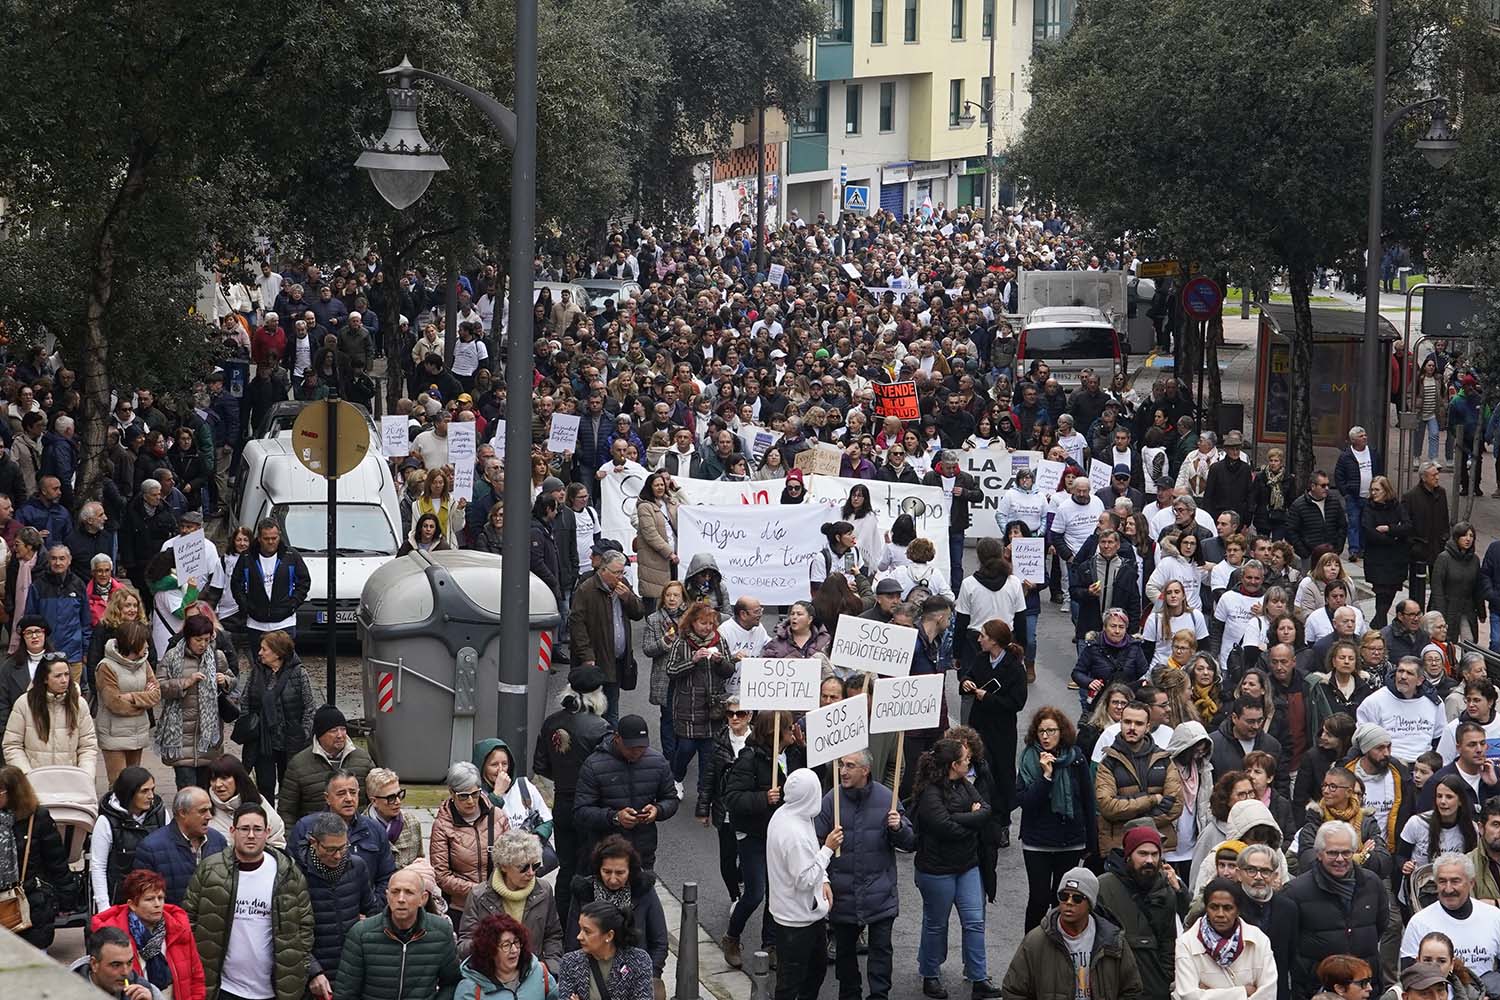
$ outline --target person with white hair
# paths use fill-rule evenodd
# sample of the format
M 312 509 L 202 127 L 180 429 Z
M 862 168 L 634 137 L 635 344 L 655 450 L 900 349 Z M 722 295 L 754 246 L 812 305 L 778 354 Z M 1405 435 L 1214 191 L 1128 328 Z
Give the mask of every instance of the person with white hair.
M 453 910 L 462 910 L 472 890 L 490 879 L 495 869 L 491 851 L 497 838 L 509 829 L 509 821 L 504 811 L 493 806 L 484 790 L 479 769 L 469 761 L 458 761 L 450 766 L 445 780 L 450 795 L 437 809 L 430 834 L 429 853 L 438 884 Z
M 1317 859 L 1310 869 L 1297 876 L 1281 894 L 1291 905 L 1284 909 L 1296 950 L 1291 959 L 1292 996 L 1307 997 L 1318 990 L 1315 967 L 1325 956 L 1342 953 L 1373 957 L 1378 955 L 1381 939 L 1390 921 L 1400 919 L 1392 911 L 1388 889 L 1378 875 L 1355 863 L 1354 856 L 1361 849 L 1357 832 L 1347 823 L 1335 820 L 1322 823 L 1314 838 L 1313 848 Z M 1371 962 L 1375 993 L 1383 988 L 1381 962 Z
M 1442 932 L 1452 941 L 1456 958 L 1461 958 L 1466 968 L 1487 983 L 1486 995 L 1492 995 L 1500 980 L 1496 967 L 1500 959 L 1500 909 L 1472 900 L 1476 871 L 1472 856 L 1459 853 L 1445 853 L 1434 859 L 1432 866 L 1438 897 L 1436 901 L 1414 913 L 1407 925 L 1401 941 L 1400 954 L 1403 964 L 1417 959 L 1421 941 L 1431 932 Z

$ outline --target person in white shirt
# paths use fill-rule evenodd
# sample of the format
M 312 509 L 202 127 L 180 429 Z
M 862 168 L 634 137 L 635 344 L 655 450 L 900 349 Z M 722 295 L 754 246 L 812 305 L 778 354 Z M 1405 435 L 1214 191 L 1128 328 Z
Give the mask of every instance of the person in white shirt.
M 1155 645 L 1150 666 L 1154 668 L 1167 663 L 1170 656 L 1179 666 L 1185 669 L 1197 644 L 1203 643 L 1210 634 L 1206 620 L 1200 609 L 1193 608 L 1188 601 L 1185 587 L 1181 581 L 1172 578 L 1162 588 L 1158 607 L 1149 613 L 1141 635 L 1142 641 Z M 1185 631 L 1194 641 L 1182 650 L 1176 649 L 1177 636 Z
M 460 324 L 458 331 L 458 341 L 455 345 L 454 355 L 451 371 L 465 389 L 473 389 L 474 373 L 488 360 L 488 350 L 483 340 L 478 337 L 479 325 L 477 320 L 473 322 Z
M 1160 749 L 1168 749 L 1174 730 L 1168 723 L 1170 711 L 1170 698 L 1167 692 L 1147 684 L 1142 686 L 1137 694 L 1137 699 L 1148 706 L 1148 722 L 1153 743 Z M 1102 732 L 1095 746 L 1091 759 L 1096 764 L 1103 762 L 1106 752 L 1114 745 L 1121 729 L 1120 722 L 1111 722 Z
M 1023 468 L 1015 473 L 1014 484 L 1002 493 L 995 517 L 997 525 L 1002 529 L 1012 521 L 1018 520 L 1025 524 L 1033 536 L 1040 536 L 1047 506 L 1047 494 L 1035 488 L 1035 472 L 1030 468 Z
M 1220 460 L 1223 456 L 1216 446 L 1217 438 L 1213 432 L 1205 430 L 1200 433 L 1197 448 L 1186 456 L 1179 471 L 1176 486 L 1179 491 L 1201 499 L 1206 489 L 1208 472 L 1212 465 Z
M 1088 441 L 1084 435 L 1075 430 L 1073 417 L 1065 412 L 1057 417 L 1057 430 L 1056 443 L 1063 448 L 1072 462 L 1081 468 L 1085 467 L 1085 457 L 1089 451 Z
M 1174 486 L 1174 498 L 1164 509 L 1160 507 L 1152 514 L 1152 508 L 1156 504 L 1148 504 L 1146 508 L 1148 523 L 1153 535 L 1158 537 L 1169 529 L 1175 528 L 1180 531 L 1197 527 L 1206 533 L 1206 538 L 1216 535 L 1216 526 L 1212 517 L 1198 505 L 1194 498 L 1185 494 L 1177 495 Z
M 1467 854 L 1453 852 L 1440 855 L 1432 862 L 1438 897 L 1437 901 L 1415 913 L 1407 925 L 1402 937 L 1400 955 L 1403 962 L 1417 959 L 1422 941 L 1429 933 L 1442 932 L 1453 944 L 1454 956 L 1477 976 L 1494 971 L 1500 959 L 1500 908 L 1472 900 L 1476 872 L 1473 859 Z
M 1087 476 L 1076 476 L 1067 489 L 1067 499 L 1060 496 L 1055 500 L 1055 510 L 1050 524 L 1048 536 L 1049 544 L 1058 548 L 1058 555 L 1069 562 L 1087 539 L 1093 535 L 1098 528 L 1099 516 L 1105 509 L 1103 503 L 1091 493 Z
M 1190 531 L 1179 533 L 1170 531 L 1161 537 L 1158 546 L 1158 560 L 1146 584 L 1146 595 L 1159 609 L 1166 586 L 1173 581 L 1182 584 L 1188 608 L 1202 610 L 1202 586 L 1204 571 L 1198 556 L 1200 539 Z
M 742 596 L 735 601 L 731 615 L 720 622 L 719 633 L 727 645 L 733 658 L 736 662 L 747 657 L 759 657 L 771 637 L 762 623 L 763 607 L 760 601 L 752 597 Z M 735 674 L 726 684 L 726 688 L 733 693 L 739 691 L 739 673 L 737 665 Z
M 1005 559 L 1005 543 L 999 538 L 980 538 L 975 549 L 980 563 L 974 574 L 962 580 L 955 604 L 955 613 L 969 632 L 968 641 L 977 645 L 977 635 L 982 626 L 991 619 L 998 619 L 1011 629 L 1017 641 L 1025 645 L 1026 627 L 1026 593 L 1023 581 L 1011 571 Z M 1028 660 L 1028 683 L 1035 680 L 1035 660 Z
M 1418 755 L 1433 749 L 1446 726 L 1446 713 L 1439 697 L 1424 692 L 1419 678 L 1420 664 L 1414 657 L 1403 657 L 1395 666 L 1392 678 L 1386 685 L 1369 696 L 1361 703 L 1356 713 L 1356 721 L 1380 726 L 1390 736 L 1393 754 L 1409 767 Z
M 1265 570 L 1257 560 L 1249 560 L 1242 564 L 1240 576 L 1240 586 L 1237 590 L 1227 591 L 1219 598 L 1215 608 L 1215 616 L 1224 625 L 1218 659 L 1224 660 L 1241 641 L 1252 628 L 1251 622 L 1260 612 L 1263 598 L 1262 587 Z
M 1500 759 L 1500 712 L 1496 712 L 1496 705 L 1500 698 L 1500 693 L 1486 677 L 1466 682 L 1460 686 L 1463 703 L 1464 721 L 1479 726 L 1484 738 L 1483 757 L 1490 760 Z M 1449 721 L 1439 741 L 1437 751 L 1443 758 L 1445 764 L 1450 763 L 1458 756 L 1457 728 L 1462 724 L 1458 718 Z

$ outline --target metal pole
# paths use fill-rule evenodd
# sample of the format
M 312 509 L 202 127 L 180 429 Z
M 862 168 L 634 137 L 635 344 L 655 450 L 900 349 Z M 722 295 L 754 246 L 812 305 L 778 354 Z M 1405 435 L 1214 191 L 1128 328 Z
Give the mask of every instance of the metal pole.
M 993 0 L 991 6 L 990 31 L 988 57 L 989 99 L 987 109 L 986 161 L 984 206 L 986 232 L 988 233 L 992 211 L 992 188 L 994 181 L 994 134 L 997 100 L 994 69 L 996 37 L 998 22 L 998 0 Z
M 773 991 L 772 980 L 769 964 L 769 954 L 764 950 L 757 950 L 750 955 L 749 970 L 751 982 L 751 1000 L 771 1000 Z
M 531 446 L 533 346 L 532 297 L 534 260 L 537 105 L 537 44 L 538 0 L 518 0 L 516 11 L 515 59 L 516 71 L 515 98 L 516 140 L 512 164 L 510 220 L 510 322 L 506 358 L 506 412 L 505 463 L 509 470 L 504 489 L 505 524 L 503 534 L 504 556 L 501 579 L 502 615 L 498 707 L 499 730 L 512 749 L 520 773 L 525 773 L 532 743 L 527 728 L 530 611 L 529 528 L 529 475 Z
M 757 269 L 760 274 L 767 274 L 766 217 L 765 163 L 765 144 L 766 110 L 763 99 L 757 108 L 758 135 L 757 140 L 758 155 L 756 180 L 757 200 Z
M 327 439 L 327 529 L 326 552 L 327 557 L 326 604 L 327 653 L 326 673 L 327 703 L 336 706 L 337 674 L 337 622 L 336 589 L 338 571 L 337 518 L 338 486 L 337 470 L 338 430 L 337 426 L 338 398 L 336 390 L 326 401 L 327 413 L 326 431 Z
M 1368 433 L 1377 450 L 1385 445 L 1386 413 L 1381 388 L 1385 381 L 1380 368 L 1384 362 L 1379 338 L 1382 216 L 1383 151 L 1385 136 L 1385 90 L 1387 31 L 1389 0 L 1376 0 L 1376 25 L 1371 145 L 1370 152 L 1367 231 L 1366 296 L 1360 371 L 1357 417 Z
M 446 270 L 444 366 L 451 373 L 458 338 L 457 333 L 457 312 L 458 272 L 456 254 L 450 249 L 447 255 Z
M 676 987 L 675 1000 L 699 1000 L 698 916 L 697 882 L 685 882 L 683 886 L 681 919 L 676 971 Z

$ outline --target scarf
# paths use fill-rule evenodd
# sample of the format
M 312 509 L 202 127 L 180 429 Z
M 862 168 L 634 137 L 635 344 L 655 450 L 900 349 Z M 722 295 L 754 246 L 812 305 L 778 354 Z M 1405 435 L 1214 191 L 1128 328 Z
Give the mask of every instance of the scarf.
M 619 890 L 610 890 L 595 874 L 591 878 L 595 902 L 606 902 L 613 905 L 623 913 L 628 914 L 632 912 L 633 906 L 633 897 L 629 882 Z
M 1079 814 L 1073 780 L 1052 780 L 1049 798 L 1050 809 L 1057 815 L 1067 819 L 1072 819 Z M 1040 762 L 1040 748 L 1033 744 L 1027 744 L 1023 751 L 1018 771 L 1018 777 L 1022 784 L 1028 786 L 1039 784 L 1045 779 Z M 1053 771 L 1054 779 L 1061 777 L 1060 771 L 1074 766 L 1081 757 L 1081 752 L 1074 746 L 1056 752 Z
M 717 647 L 720 641 L 720 637 L 717 627 L 708 637 L 699 637 L 691 628 L 685 635 L 691 649 L 712 648 Z
M 310 848 L 306 852 L 306 857 L 309 864 L 309 868 L 329 885 L 337 885 L 347 871 L 350 865 L 351 854 L 347 852 L 343 855 L 338 865 L 331 867 L 322 862 L 315 851 Z
M 1220 968 L 1227 969 L 1232 965 L 1241 952 L 1243 944 L 1241 923 L 1238 919 L 1231 931 L 1226 935 L 1220 935 L 1210 924 L 1206 916 L 1199 920 L 1198 937 L 1208 954 Z
M 505 912 L 516 921 L 522 921 L 526 902 L 535 886 L 535 878 L 520 890 L 513 890 L 505 882 L 501 869 L 497 865 L 491 876 L 490 884 L 501 899 Z
M 1318 804 L 1323 814 L 1324 822 L 1335 820 L 1350 824 L 1355 830 L 1359 830 L 1362 818 L 1362 808 L 1358 802 L 1351 797 L 1351 801 L 1341 810 L 1335 810 L 1320 800 Z
M 184 639 L 162 661 L 158 669 L 158 676 L 165 679 L 184 679 L 196 671 L 204 673 L 204 678 L 186 692 L 181 699 L 164 701 L 163 712 L 157 723 L 155 742 L 158 753 L 165 760 L 175 760 L 213 751 L 223 740 L 222 724 L 218 714 L 217 658 L 212 643 L 195 664 L 186 647 L 188 639 Z M 186 712 L 196 711 L 197 743 L 191 752 L 183 746 Z
M 1286 469 L 1283 467 L 1282 471 L 1274 474 L 1267 469 L 1262 470 L 1261 475 L 1269 490 L 1269 498 L 1268 509 L 1275 511 L 1285 509 L 1284 490 Z
M 1209 720 L 1215 718 L 1221 709 L 1217 691 L 1213 685 L 1201 688 L 1195 681 L 1191 687 L 1192 695 L 1192 704 L 1197 711 L 1200 719 Z
M 14 590 L 16 605 L 10 620 L 17 623 L 27 613 L 26 600 L 30 587 L 36 560 L 35 556 L 18 564 L 17 576 Z M 20 629 L 12 629 L 7 651 L 13 654 L 21 647 Z
M 148 925 L 133 912 L 128 912 L 127 919 L 128 930 L 137 950 L 139 962 L 150 982 L 157 986 L 171 986 L 173 974 L 165 956 L 166 920 L 162 919 L 153 926 Z
M 384 825 L 387 839 L 393 846 L 404 830 L 404 811 L 398 809 L 395 816 L 388 821 L 382 819 L 373 807 L 366 814 L 375 821 Z
M 9 809 L 0 809 L 0 887 L 8 888 L 20 883 L 20 874 L 19 867 L 20 859 L 15 829 L 15 814 Z

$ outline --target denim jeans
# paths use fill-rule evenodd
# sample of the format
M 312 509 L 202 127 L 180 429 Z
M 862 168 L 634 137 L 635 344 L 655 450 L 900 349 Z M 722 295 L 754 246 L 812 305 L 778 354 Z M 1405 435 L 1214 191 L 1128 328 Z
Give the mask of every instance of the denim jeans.
M 869 944 L 866 965 L 869 983 L 868 1000 L 886 1000 L 890 993 L 893 965 L 892 932 L 894 917 L 868 924 Z M 835 970 L 838 983 L 838 1000 L 860 1000 L 862 993 L 857 947 L 861 924 L 834 923 L 830 925 L 836 948 Z
M 1025 661 L 1028 666 L 1034 666 L 1036 662 L 1037 640 L 1037 634 L 1039 611 L 1026 611 L 1026 621 L 1027 635 L 1025 645 Z
M 1427 460 L 1434 460 L 1438 459 L 1439 426 L 1438 419 L 1435 415 L 1419 421 L 1417 425 L 1412 432 L 1412 444 L 1411 449 L 1413 462 L 1418 462 L 1422 457 L 1422 441 L 1425 433 L 1427 444 Z
M 1359 555 L 1363 550 L 1362 542 L 1361 516 L 1368 499 L 1357 496 L 1352 496 L 1345 494 L 1344 501 L 1347 518 L 1347 544 L 1350 555 Z
M 607 704 L 605 719 L 610 723 L 611 727 L 617 727 L 619 722 L 620 691 L 621 692 L 620 684 L 607 682 L 603 686 Z
M 696 754 L 698 760 L 697 777 L 697 794 L 700 800 L 705 799 L 706 762 L 713 749 L 713 741 L 712 737 L 692 738 L 683 737 L 678 733 L 675 743 L 675 751 L 672 761 L 673 776 L 678 782 L 684 781 L 688 766 Z
M 954 906 L 958 908 L 962 933 L 962 955 L 965 979 L 973 983 L 988 979 L 985 945 L 985 901 L 979 868 L 975 866 L 960 874 L 938 875 L 915 871 L 915 881 L 923 899 L 921 935 L 918 950 L 918 972 L 922 978 L 937 978 L 947 953 L 949 914 Z
M 668 697 L 660 707 L 660 730 L 661 750 L 664 757 L 670 762 L 675 760 L 677 741 L 677 736 L 673 727 L 670 693 Z
M 1489 619 L 1490 627 L 1489 649 L 1493 652 L 1500 653 L 1500 614 L 1491 612 Z

